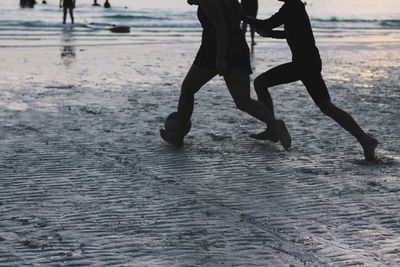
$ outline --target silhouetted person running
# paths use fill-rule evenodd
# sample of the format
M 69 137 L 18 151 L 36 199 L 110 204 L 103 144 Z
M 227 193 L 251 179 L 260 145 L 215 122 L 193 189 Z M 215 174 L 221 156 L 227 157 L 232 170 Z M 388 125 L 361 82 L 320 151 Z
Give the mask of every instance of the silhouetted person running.
M 111 6 L 109 2 L 109 0 L 106 0 L 104 4 L 104 8 L 111 8 Z
M 74 19 L 73 10 L 75 7 L 76 0 L 60 0 L 60 8 L 63 8 L 63 24 L 67 23 L 66 22 L 66 19 L 68 11 L 69 11 L 70 16 L 71 20 L 71 23 L 74 24 Z
M 262 36 L 282 39 L 286 39 L 292 53 L 292 62 L 281 65 L 270 70 L 262 74 L 255 79 L 254 84 L 259 101 L 265 104 L 273 115 L 274 114 L 273 103 L 271 96 L 268 90 L 269 87 L 293 82 L 301 80 L 311 97 L 322 112 L 333 119 L 356 138 L 363 148 L 366 161 L 375 161 L 375 150 L 378 144 L 377 140 L 364 132 L 349 114 L 339 108 L 332 103 L 329 93 L 321 74 L 322 65 L 318 49 L 317 49 L 310 22 L 303 3 L 299 0 L 278 0 L 285 2 L 281 9 L 269 19 L 263 20 L 258 20 L 251 18 L 245 18 L 246 22 L 256 27 L 257 32 Z M 279 141 L 274 132 L 267 129 L 266 131 L 252 136 L 252 138 L 275 141 Z M 273 29 L 284 24 L 284 31 L 274 31 Z
M 258 9 L 258 0 L 241 0 L 241 4 L 244 15 L 245 16 L 249 16 L 255 18 L 257 17 Z M 255 31 L 254 27 L 250 25 L 251 40 L 251 44 L 254 45 L 255 45 Z M 244 20 L 242 24 L 242 29 L 245 34 L 247 30 L 247 24 Z
M 259 120 L 265 122 L 278 138 L 286 150 L 291 145 L 291 139 L 289 134 L 283 121 L 274 119 L 266 107 L 261 103 L 250 98 L 250 81 L 249 77 L 251 72 L 249 48 L 242 32 L 240 25 L 242 14 L 240 5 L 238 0 L 188 0 L 189 5 L 198 5 L 198 18 L 203 28 L 202 39 L 201 45 L 193 64 L 186 76 L 181 87 L 181 92 L 178 105 L 178 130 L 173 132 L 161 129 L 160 134 L 163 139 L 169 143 L 179 147 L 183 145 L 183 140 L 185 135 L 185 131 L 193 111 L 195 93 L 197 93 L 203 85 L 219 74 L 223 77 L 230 93 L 236 105 L 239 109 L 248 113 Z

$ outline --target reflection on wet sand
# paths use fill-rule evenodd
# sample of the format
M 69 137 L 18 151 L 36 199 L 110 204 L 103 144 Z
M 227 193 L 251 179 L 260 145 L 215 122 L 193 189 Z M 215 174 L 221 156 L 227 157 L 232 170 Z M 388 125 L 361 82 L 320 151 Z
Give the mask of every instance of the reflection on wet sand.
M 74 39 L 73 32 L 70 30 L 64 30 L 62 34 L 62 41 L 63 45 L 61 51 L 61 58 L 66 66 L 70 66 L 71 64 L 75 62 L 76 56 L 76 49 L 74 44 Z

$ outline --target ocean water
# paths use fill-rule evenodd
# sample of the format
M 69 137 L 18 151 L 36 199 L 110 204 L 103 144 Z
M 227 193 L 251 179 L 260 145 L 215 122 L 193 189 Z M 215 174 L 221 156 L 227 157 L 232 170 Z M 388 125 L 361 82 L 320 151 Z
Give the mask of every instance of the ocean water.
M 40 0 L 34 9 L 26 8 L 19 8 L 19 0 L 0 0 L 0 47 L 33 46 L 57 46 L 72 43 L 76 45 L 106 45 L 181 42 L 198 42 L 201 30 L 196 17 L 196 7 L 188 5 L 185 0 L 111 0 L 112 8 L 92 7 L 92 0 L 78 1 L 75 11 L 76 23 L 73 28 L 69 25 L 65 26 L 61 25 L 62 13 L 58 6 L 59 0 L 48 0 L 48 5 L 43 5 Z M 369 42 L 400 43 L 400 6 L 398 0 L 307 0 L 307 7 L 318 42 Z M 117 34 L 104 30 L 94 30 L 86 27 L 86 24 L 92 22 L 131 26 L 131 34 Z M 259 17 L 266 17 L 277 11 L 282 3 L 275 0 L 262 0 L 259 4 Z

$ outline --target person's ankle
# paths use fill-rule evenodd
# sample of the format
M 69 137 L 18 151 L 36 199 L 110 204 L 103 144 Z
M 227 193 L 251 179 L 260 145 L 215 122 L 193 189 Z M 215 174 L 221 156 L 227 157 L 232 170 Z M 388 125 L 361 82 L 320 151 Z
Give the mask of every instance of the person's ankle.
M 367 134 L 365 132 L 359 140 L 360 140 L 360 143 L 364 144 L 370 142 L 372 140 L 371 136 L 370 136 Z

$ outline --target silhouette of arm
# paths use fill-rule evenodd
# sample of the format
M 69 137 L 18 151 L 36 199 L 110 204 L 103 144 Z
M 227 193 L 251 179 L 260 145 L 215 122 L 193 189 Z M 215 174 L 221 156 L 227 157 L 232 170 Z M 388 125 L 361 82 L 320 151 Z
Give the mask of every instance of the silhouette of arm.
M 268 37 L 276 39 L 286 39 L 286 35 L 285 31 L 271 30 L 269 31 L 257 31 L 258 34 L 263 37 Z
M 227 47 L 227 36 L 226 25 L 220 5 L 220 0 L 203 0 L 199 2 L 199 6 L 205 14 L 206 16 L 213 25 L 216 31 L 217 45 L 217 51 L 216 66 L 219 74 L 223 76 L 227 69 L 227 64 L 226 66 L 225 58 Z
M 60 0 L 60 1 L 59 5 L 61 9 L 63 1 L 64 0 Z
M 247 17 L 243 18 L 243 21 L 256 28 L 257 31 L 264 31 L 268 32 L 273 30 L 273 29 L 278 27 L 284 24 L 284 20 L 286 12 L 286 8 L 284 5 L 280 10 L 269 18 L 265 20 L 262 20 L 256 19 L 252 17 Z

